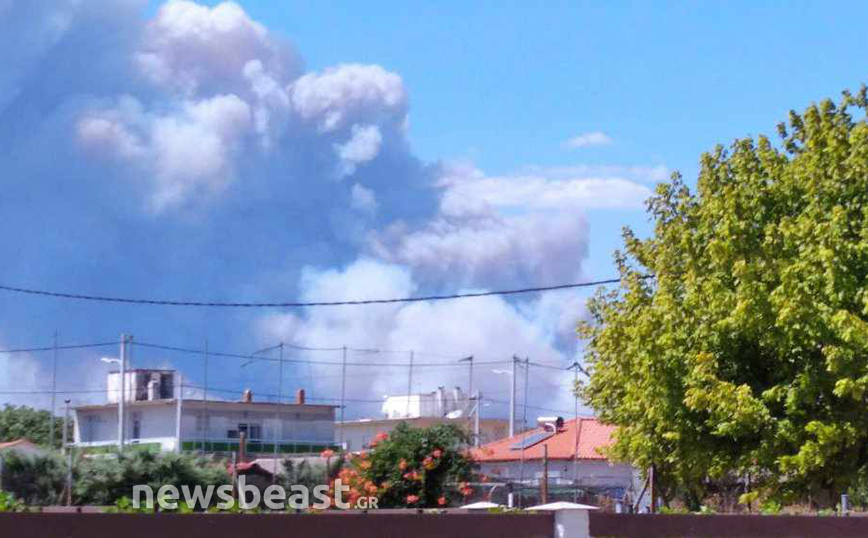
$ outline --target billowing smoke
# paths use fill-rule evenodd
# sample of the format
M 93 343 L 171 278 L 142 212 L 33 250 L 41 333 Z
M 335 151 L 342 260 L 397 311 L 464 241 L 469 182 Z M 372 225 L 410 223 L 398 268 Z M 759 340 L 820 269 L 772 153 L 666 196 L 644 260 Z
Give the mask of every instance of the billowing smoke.
M 376 65 L 347 63 L 309 72 L 295 47 L 229 1 L 210 8 L 185 0 L 169 0 L 148 20 L 143 0 L 35 1 L 0 1 L 0 163 L 3 168 L 0 237 L 4 282 L 88 293 L 165 298 L 345 300 L 555 284 L 584 278 L 591 228 L 583 209 L 637 207 L 650 191 L 635 179 L 660 172 L 619 169 L 528 170 L 520 174 L 492 177 L 468 164 L 420 161 L 411 150 L 409 128 L 410 100 L 401 76 Z M 509 360 L 513 354 L 565 367 L 578 353 L 573 327 L 584 311 L 579 294 L 554 292 L 536 296 L 257 313 L 16 300 L 0 302 L 0 318 L 5 334 L 41 342 L 55 327 L 77 341 L 102 340 L 128 330 L 145 340 L 198 346 L 208 336 L 214 349 L 248 349 L 280 339 L 307 346 L 348 346 L 380 349 L 381 353 L 353 353 L 353 363 L 406 360 L 409 349 L 418 352 L 418 362 L 473 354 L 479 362 Z M 406 370 L 354 367 L 351 394 L 362 401 L 406 390 Z M 537 403 L 571 408 L 567 373 L 535 369 L 531 397 Z M 311 363 L 290 369 L 291 385 L 310 385 L 315 393 L 334 396 L 340 387 L 334 366 Z M 466 367 L 419 367 L 413 390 L 468 384 Z M 44 361 L 4 358 L 4 377 L 32 385 L 44 374 Z M 236 367 L 215 369 L 214 384 L 273 391 L 273 379 L 246 378 Z M 505 399 L 506 377 L 490 372 L 502 366 L 479 366 L 477 387 L 496 399 Z M 99 353 L 68 358 L 67 367 L 90 373 Z M 201 363 L 179 358 L 174 364 L 198 380 Z M 137 350 L 136 361 L 162 363 L 166 357 Z M 300 353 L 300 360 L 323 356 Z

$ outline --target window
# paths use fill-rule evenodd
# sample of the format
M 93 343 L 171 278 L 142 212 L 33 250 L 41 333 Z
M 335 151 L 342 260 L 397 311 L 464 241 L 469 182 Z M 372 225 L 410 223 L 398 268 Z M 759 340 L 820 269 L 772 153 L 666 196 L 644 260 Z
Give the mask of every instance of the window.
M 245 434 L 248 440 L 262 440 L 262 430 L 261 425 L 257 424 L 240 423 L 237 429 L 229 430 L 227 432 L 227 438 L 234 439 L 239 438 L 241 433 Z
M 134 415 L 133 419 L 132 434 L 132 439 L 141 439 L 141 418 Z

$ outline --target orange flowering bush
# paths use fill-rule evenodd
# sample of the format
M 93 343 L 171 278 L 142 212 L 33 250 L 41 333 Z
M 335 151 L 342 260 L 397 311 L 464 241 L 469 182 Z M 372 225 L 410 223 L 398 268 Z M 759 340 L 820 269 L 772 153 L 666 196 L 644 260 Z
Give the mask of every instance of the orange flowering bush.
M 341 479 L 342 485 L 350 487 L 349 492 L 342 495 L 342 499 L 352 505 L 362 496 L 376 496 L 379 508 L 423 507 L 444 507 L 461 501 L 473 491 L 467 483 L 475 478 L 475 465 L 462 448 L 469 440 L 463 430 L 453 425 L 440 425 L 429 428 L 413 428 L 402 422 L 390 435 L 381 432 L 370 444 L 371 448 L 368 452 L 349 456 L 337 477 Z M 332 480 L 330 489 L 333 500 L 335 484 Z M 454 484 L 460 484 L 458 491 L 454 491 Z

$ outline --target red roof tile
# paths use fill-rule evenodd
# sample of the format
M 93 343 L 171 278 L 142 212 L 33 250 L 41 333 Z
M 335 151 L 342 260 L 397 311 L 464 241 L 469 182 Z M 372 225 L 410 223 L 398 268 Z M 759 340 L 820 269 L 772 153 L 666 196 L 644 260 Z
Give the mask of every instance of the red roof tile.
M 610 445 L 615 426 L 602 424 L 595 418 L 582 418 L 565 422 L 563 430 L 544 440 L 535 444 L 524 450 L 524 460 L 543 459 L 543 446 L 548 446 L 548 459 L 559 460 L 572 460 L 574 455 L 576 438 L 576 425 L 579 425 L 579 443 L 578 455 L 579 459 L 592 460 L 603 460 L 607 458 L 600 454 L 600 450 Z M 497 462 L 518 460 L 522 459 L 522 451 L 509 448 L 522 441 L 523 435 L 519 434 L 510 438 L 502 439 L 471 450 L 472 455 L 477 462 Z M 527 437 L 535 433 L 543 432 L 543 428 L 536 428 L 525 433 Z

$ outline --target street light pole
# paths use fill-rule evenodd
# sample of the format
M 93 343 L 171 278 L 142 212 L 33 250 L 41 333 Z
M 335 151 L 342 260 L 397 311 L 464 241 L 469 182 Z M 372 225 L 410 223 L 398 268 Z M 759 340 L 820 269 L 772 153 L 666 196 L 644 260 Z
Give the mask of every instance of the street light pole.
M 67 457 L 66 496 L 67 507 L 71 505 L 72 499 L 71 488 L 72 490 L 72 450 L 67 447 L 68 433 L 68 427 L 70 404 L 71 399 L 66 399 L 65 402 L 66 406 L 64 419 L 63 434 L 63 449 Z
M 469 381 L 468 388 L 467 392 L 469 396 L 473 396 L 473 364 L 474 356 L 473 355 L 461 359 L 457 362 L 468 362 L 469 368 Z
M 55 421 L 56 405 L 57 383 L 58 349 L 58 332 L 55 330 L 53 341 L 53 362 L 52 383 L 51 404 L 50 427 L 49 442 L 51 447 L 54 447 L 55 439 Z
M 340 418 L 339 441 L 340 450 L 344 451 L 344 439 L 345 417 L 345 398 L 346 376 L 346 370 L 347 348 L 345 344 L 342 349 L 342 363 L 341 386 Z
M 279 343 L 279 369 L 278 392 L 278 398 L 276 411 L 275 440 L 273 450 L 273 461 L 272 484 L 276 483 L 276 477 L 278 473 L 278 448 L 283 439 L 283 423 L 280 413 L 282 400 L 283 382 L 284 342 Z
M 119 364 L 120 386 L 120 392 L 118 400 L 118 449 L 121 453 L 124 448 L 125 426 L 125 410 L 126 388 L 126 375 L 127 347 L 128 337 L 125 333 L 121 335 Z
M 576 361 L 566 369 L 569 370 L 574 370 L 574 384 L 573 388 L 574 396 L 574 423 L 575 435 L 574 444 L 573 467 L 574 502 L 578 503 L 578 452 L 580 437 L 580 424 L 578 416 L 578 397 L 575 393 L 578 378 L 578 374 L 581 368 L 580 362 Z

